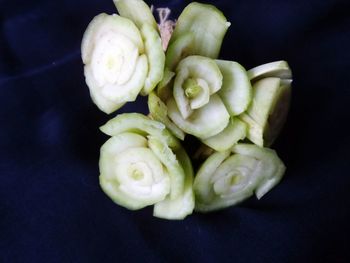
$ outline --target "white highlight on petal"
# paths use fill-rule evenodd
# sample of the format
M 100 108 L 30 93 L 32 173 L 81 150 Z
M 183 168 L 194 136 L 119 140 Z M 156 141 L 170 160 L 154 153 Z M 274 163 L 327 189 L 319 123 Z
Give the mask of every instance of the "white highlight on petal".
M 109 84 L 116 84 L 121 85 L 127 82 L 131 77 L 135 69 L 136 62 L 138 57 L 138 50 L 132 41 L 123 35 L 112 31 L 108 31 L 102 36 L 97 43 L 93 51 L 91 63 L 92 72 L 99 86 L 103 86 Z
M 159 200 L 164 199 L 169 190 L 169 177 L 164 171 L 163 165 L 160 162 L 150 149 L 142 147 L 137 147 L 133 148 L 130 148 L 115 156 L 114 165 L 114 169 L 115 179 L 118 181 L 120 190 L 131 197 L 136 199 L 149 198 Z

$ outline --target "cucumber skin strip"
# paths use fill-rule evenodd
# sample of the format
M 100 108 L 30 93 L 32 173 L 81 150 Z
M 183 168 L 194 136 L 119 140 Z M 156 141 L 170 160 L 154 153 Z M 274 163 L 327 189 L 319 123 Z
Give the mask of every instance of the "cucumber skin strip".
M 263 127 L 261 127 L 257 122 L 256 124 L 255 120 L 245 113 L 244 113 L 239 116 L 239 117 L 242 121 L 246 123 L 248 127 L 247 136 L 248 139 L 255 144 L 261 147 L 262 147 L 265 145 L 264 140 L 264 132 Z
M 185 150 L 183 148 L 179 148 L 175 153 L 179 161 L 185 172 L 185 181 L 183 194 L 179 197 L 173 200 L 168 197 L 164 200 L 159 202 L 154 205 L 153 215 L 156 217 L 173 220 L 180 220 L 185 218 L 185 217 L 193 212 L 195 205 L 195 199 L 192 184 L 193 186 L 193 170 L 192 166 L 191 161 Z
M 126 132 L 135 132 L 142 135 L 151 135 L 158 136 L 164 139 L 171 149 L 175 150 L 180 147 L 179 141 L 168 131 L 163 123 L 153 120 L 139 113 L 124 113 L 118 115 L 109 121 L 104 125 L 99 128 L 104 133 L 110 136 L 114 136 L 121 133 Z
M 163 78 L 158 85 L 156 89 L 157 96 L 163 101 L 167 101 L 172 95 L 173 78 L 175 77 L 175 72 L 172 71 L 165 67 Z
M 165 142 L 155 136 L 148 136 L 148 146 L 163 164 L 166 167 L 169 174 L 171 183 L 170 196 L 171 200 L 178 198 L 182 193 L 184 189 L 185 174 L 183 169 L 177 159 L 175 155 Z
M 255 83 L 253 87 L 253 99 L 251 104 L 249 108 L 246 112 L 251 118 L 255 120 L 258 124 L 264 128 L 273 105 L 278 98 L 278 93 L 280 85 L 280 78 L 264 78 Z
M 265 130 L 265 136 L 266 146 L 271 146 L 280 133 L 287 119 L 288 114 L 290 106 L 291 98 L 291 80 L 286 81 L 282 79 L 277 101 L 269 115 L 267 124 Z
M 247 138 L 259 146 L 270 146 L 275 140 L 283 127 L 286 120 L 289 109 L 291 93 L 291 80 L 281 80 L 278 78 L 271 78 L 262 79 L 254 83 L 253 88 L 254 93 L 252 103 L 246 112 L 240 115 L 239 118 L 243 121 L 248 124 L 248 131 Z
M 191 54 L 193 54 L 194 40 L 194 36 L 191 32 L 187 32 L 182 35 L 171 44 L 168 47 L 166 53 L 166 60 L 165 64 L 168 69 L 169 67 L 169 70 L 175 70 L 179 62 L 184 58 Z
M 224 36 L 230 24 L 222 12 L 212 5 L 194 2 L 187 5 L 181 14 L 180 14 L 169 44 L 170 45 L 185 33 L 192 32 L 194 36 L 193 48 L 191 50 L 191 55 L 200 55 L 212 58 L 217 58 L 219 54 Z
M 283 61 L 277 61 L 264 64 L 251 69 L 247 71 L 248 76 L 251 81 L 254 82 L 267 77 L 277 77 L 283 79 L 292 79 L 292 73 L 290 68 L 287 62 L 282 60 Z
M 252 87 L 246 71 L 239 63 L 233 61 L 215 60 L 220 69 L 222 73 L 223 77 L 223 84 L 218 94 L 219 94 L 231 116 L 236 116 L 244 112 L 248 107 L 251 101 L 252 97 Z
M 127 18 L 131 20 L 141 29 L 142 25 L 147 24 L 151 25 L 155 30 L 158 30 L 158 26 L 149 6 L 143 1 L 141 0 L 113 0 L 114 3 L 120 15 Z
M 149 94 L 163 78 L 163 73 L 165 62 L 165 54 L 163 50 L 162 45 L 161 39 L 159 33 L 157 24 L 153 15 L 148 5 L 144 1 L 138 0 L 114 0 L 114 2 L 120 15 L 129 19 L 134 22 L 139 29 L 140 29 L 143 40 L 145 47 L 145 53 L 148 59 L 149 67 L 149 72 L 145 82 L 145 85 L 141 91 L 141 95 L 145 96 Z
M 145 96 L 149 94 L 157 85 L 163 78 L 164 69 L 165 61 L 165 54 L 163 50 L 161 40 L 159 35 L 157 31 L 152 27 L 146 24 L 141 27 L 141 34 L 143 38 L 145 47 L 145 53 L 147 57 L 148 61 L 148 67 L 149 71 L 145 81 L 144 86 L 141 91 L 141 95 Z
M 272 105 L 266 120 L 264 121 L 265 125 L 260 125 L 249 116 L 245 114 L 239 116 L 249 125 L 248 138 L 254 143 L 261 146 L 270 146 L 275 140 L 282 129 L 287 117 L 290 105 L 292 74 L 291 70 L 287 62 L 282 60 L 264 64 L 251 69 L 247 72 L 249 77 L 254 84 L 265 78 L 277 77 L 281 79 L 281 84 L 277 92 L 274 104 L 278 105 Z M 273 121 L 276 114 L 279 115 L 277 121 Z M 267 122 L 270 117 L 272 119 L 272 123 Z M 280 101 L 282 100 L 284 105 Z
M 183 131 L 179 128 L 168 118 L 167 113 L 167 107 L 161 100 L 154 92 L 151 92 L 148 97 L 148 106 L 150 113 L 151 117 L 155 120 L 161 122 L 167 127 L 169 131 L 173 133 L 174 136 L 183 141 L 185 137 L 185 135 Z

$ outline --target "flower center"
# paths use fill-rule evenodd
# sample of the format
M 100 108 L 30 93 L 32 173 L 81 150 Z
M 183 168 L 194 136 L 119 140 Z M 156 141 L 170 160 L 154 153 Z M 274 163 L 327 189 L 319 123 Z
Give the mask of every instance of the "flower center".
M 207 83 L 204 79 L 198 78 L 188 78 L 184 81 L 183 86 L 183 88 L 185 92 L 185 96 L 189 99 L 191 109 L 197 109 L 203 106 L 209 102 L 209 98 L 210 94 L 209 87 Z
M 202 88 L 195 79 L 191 78 L 189 78 L 185 80 L 184 85 L 185 94 L 187 98 L 192 99 L 194 98 L 201 92 Z
M 230 177 L 229 182 L 230 186 L 233 186 L 239 184 L 240 180 L 241 182 L 242 176 L 238 174 L 231 174 L 233 175 L 229 175 L 229 179 Z
M 114 32 L 108 32 L 103 35 L 98 42 L 93 51 L 91 63 L 93 74 L 97 82 L 101 87 L 108 84 L 112 84 L 122 85 L 130 79 L 134 71 L 139 54 L 137 48 L 129 39 L 122 35 Z
M 143 179 L 144 177 L 144 173 L 141 171 L 137 169 L 135 169 L 131 174 L 131 176 L 134 180 L 139 181 Z

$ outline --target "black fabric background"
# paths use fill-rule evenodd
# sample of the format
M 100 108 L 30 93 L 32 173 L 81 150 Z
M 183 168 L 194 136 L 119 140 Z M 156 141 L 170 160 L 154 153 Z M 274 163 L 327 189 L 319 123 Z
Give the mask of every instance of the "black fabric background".
M 210 1 L 223 11 L 232 24 L 225 39 L 220 58 L 238 61 L 248 69 L 263 63 L 284 59 L 289 62 L 294 74 L 292 106 L 287 124 L 274 147 L 287 166 L 287 171 L 282 182 L 261 200 L 250 199 L 238 206 L 208 215 L 194 214 L 182 221 L 166 221 L 152 217 L 152 208 L 132 212 L 116 205 L 100 190 L 98 180 L 98 166 L 99 148 L 107 138 L 97 128 L 111 118 L 99 111 L 91 101 L 84 80 L 82 63 L 80 57 L 80 44 L 83 32 L 91 19 L 100 12 L 115 13 L 112 0 L 40 1 L 0 0 L 0 262 L 237 262 L 350 262 L 349 217 L 350 197 L 349 146 L 350 60 L 350 1 L 324 0 Z M 189 1 L 147 1 L 157 7 L 170 6 L 175 18 Z M 119 112 L 137 111 L 147 112 L 146 101 L 142 98 L 133 104 L 129 104 Z

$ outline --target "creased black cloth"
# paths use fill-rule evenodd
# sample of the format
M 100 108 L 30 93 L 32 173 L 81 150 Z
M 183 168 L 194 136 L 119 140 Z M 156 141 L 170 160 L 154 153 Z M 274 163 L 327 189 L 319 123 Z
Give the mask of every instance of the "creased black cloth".
M 349 144 L 350 62 L 350 1 L 322 0 L 245 1 L 241 0 L 208 1 L 221 9 L 232 24 L 225 38 L 220 57 L 240 62 L 247 69 L 265 63 L 283 59 L 288 61 L 294 73 L 292 105 L 287 124 L 274 147 L 287 166 L 285 177 L 279 185 L 258 202 L 253 197 L 238 206 L 207 215 L 195 214 L 182 221 L 166 221 L 152 217 L 151 207 L 134 213 L 116 205 L 100 190 L 98 179 L 99 148 L 107 138 L 97 129 L 111 117 L 99 111 L 90 99 L 88 89 L 84 81 L 83 68 L 80 56 L 80 44 L 84 30 L 92 18 L 101 12 L 116 13 L 112 0 L 38 1 L 1 0 L 0 8 L 0 262 L 255 262 L 350 262 L 349 218 L 350 200 Z M 157 7 L 169 6 L 175 19 L 189 1 L 147 1 Z M 142 98 L 135 103 L 130 103 L 118 112 L 147 112 L 146 100 Z

